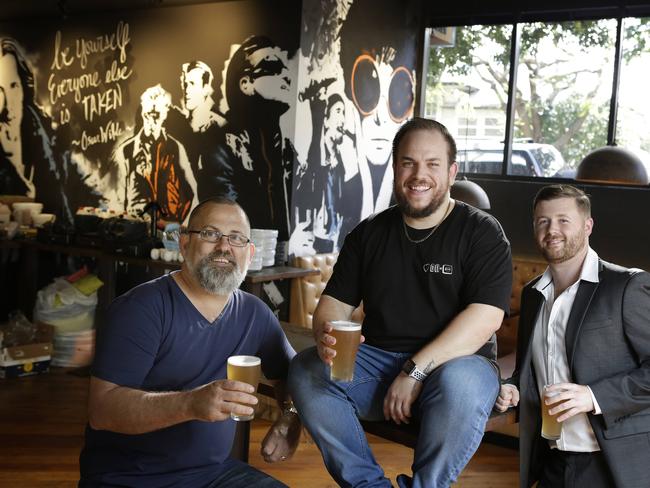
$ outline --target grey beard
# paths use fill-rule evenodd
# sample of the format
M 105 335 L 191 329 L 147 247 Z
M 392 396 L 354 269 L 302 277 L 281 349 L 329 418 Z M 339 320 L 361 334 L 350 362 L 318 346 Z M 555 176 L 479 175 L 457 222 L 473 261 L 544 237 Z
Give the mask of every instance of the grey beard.
M 216 256 L 212 254 L 201 259 L 194 271 L 194 273 L 200 284 L 206 291 L 212 294 L 224 296 L 229 294 L 239 288 L 243 282 L 245 278 L 247 270 L 247 265 L 244 270 L 240 270 L 236 263 L 232 269 L 230 270 L 213 266 L 211 260 Z

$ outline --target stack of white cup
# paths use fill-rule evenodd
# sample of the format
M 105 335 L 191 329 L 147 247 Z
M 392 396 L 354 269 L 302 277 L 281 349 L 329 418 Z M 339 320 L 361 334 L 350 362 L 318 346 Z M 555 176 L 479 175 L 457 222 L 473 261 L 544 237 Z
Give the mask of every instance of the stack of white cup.
M 254 244 L 256 249 L 254 258 L 249 267 L 250 270 L 258 270 L 263 267 L 272 266 L 275 264 L 275 257 L 278 234 L 278 231 L 273 229 L 251 229 L 251 239 Z

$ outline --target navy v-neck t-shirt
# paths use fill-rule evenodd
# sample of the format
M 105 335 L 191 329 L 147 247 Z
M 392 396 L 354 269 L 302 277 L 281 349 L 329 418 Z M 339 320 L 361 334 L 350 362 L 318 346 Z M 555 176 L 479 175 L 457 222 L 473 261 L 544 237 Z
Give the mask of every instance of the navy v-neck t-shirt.
M 100 330 L 92 373 L 97 378 L 123 386 L 151 392 L 182 391 L 192 389 L 227 376 L 226 358 L 233 355 L 255 355 L 261 358 L 263 372 L 268 379 L 285 378 L 290 360 L 295 354 L 279 325 L 278 320 L 260 299 L 238 289 L 233 293 L 220 316 L 212 323 L 208 322 L 189 300 L 170 275 L 140 285 L 115 300 L 109 309 L 107 321 Z M 124 486 L 152 487 L 173 486 L 205 487 L 221 472 L 230 452 L 236 426 L 233 420 L 216 422 L 190 421 L 145 434 L 127 435 L 86 428 L 86 443 L 80 458 L 81 486 L 93 486 L 97 483 Z

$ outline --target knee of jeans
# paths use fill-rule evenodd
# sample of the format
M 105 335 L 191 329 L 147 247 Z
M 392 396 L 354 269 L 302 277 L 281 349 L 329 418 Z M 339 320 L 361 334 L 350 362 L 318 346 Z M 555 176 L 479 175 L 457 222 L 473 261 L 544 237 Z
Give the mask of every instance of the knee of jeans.
M 436 376 L 436 381 L 439 388 L 444 392 L 454 392 L 459 394 L 464 398 L 471 399 L 477 397 L 481 397 L 498 389 L 498 380 L 496 372 L 490 364 L 486 360 L 475 355 L 471 355 L 454 359 L 443 365 Z
M 293 395 L 297 392 L 301 391 L 303 383 L 306 381 L 310 381 L 310 378 L 315 374 L 319 374 L 319 368 L 322 368 L 322 364 L 318 355 L 316 348 L 312 347 L 304 350 L 297 354 L 293 359 L 290 364 L 287 383 L 288 383 L 289 392 Z

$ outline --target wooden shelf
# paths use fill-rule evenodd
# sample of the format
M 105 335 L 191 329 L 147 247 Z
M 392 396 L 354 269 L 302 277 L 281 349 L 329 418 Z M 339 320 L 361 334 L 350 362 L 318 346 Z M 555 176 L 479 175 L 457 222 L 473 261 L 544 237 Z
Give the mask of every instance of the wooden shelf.
M 249 271 L 246 277 L 246 282 L 251 283 L 257 283 L 285 279 L 289 279 L 320 274 L 320 270 L 316 269 L 308 269 L 286 266 L 274 266 L 255 271 Z
M 36 295 L 37 258 L 35 254 L 41 252 L 49 252 L 74 256 L 93 258 L 97 260 L 97 275 L 104 282 L 104 286 L 98 291 L 99 307 L 105 307 L 115 298 L 116 274 L 116 263 L 123 263 L 160 270 L 176 270 L 181 268 L 181 263 L 164 261 L 113 253 L 99 248 L 39 242 L 34 239 L 15 239 L 13 240 L 0 240 L 0 249 L 20 249 L 26 251 L 24 257 L 22 279 L 35 281 L 22 289 L 34 296 Z M 279 280 L 290 279 L 319 274 L 319 269 L 309 269 L 287 266 L 274 266 L 255 271 L 249 271 L 244 282 L 247 291 L 261 298 L 262 294 L 262 283 Z

